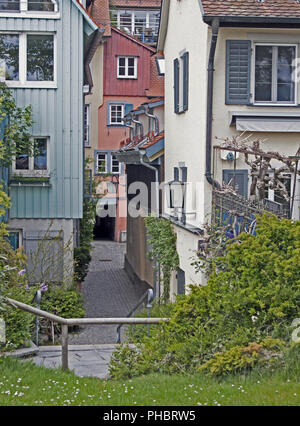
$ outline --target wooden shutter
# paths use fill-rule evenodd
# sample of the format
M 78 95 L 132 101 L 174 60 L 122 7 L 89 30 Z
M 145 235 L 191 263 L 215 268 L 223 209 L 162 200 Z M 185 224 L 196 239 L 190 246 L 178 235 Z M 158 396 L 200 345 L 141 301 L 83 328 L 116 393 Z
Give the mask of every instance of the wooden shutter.
M 179 113 L 179 61 L 180 60 L 176 59 L 174 61 L 174 111 L 175 113 Z
M 189 91 L 189 52 L 185 52 L 183 55 L 183 111 L 185 111 L 188 109 Z
M 238 105 L 250 103 L 250 79 L 251 57 L 251 42 L 247 40 L 227 40 L 226 53 L 226 104 L 236 104 Z

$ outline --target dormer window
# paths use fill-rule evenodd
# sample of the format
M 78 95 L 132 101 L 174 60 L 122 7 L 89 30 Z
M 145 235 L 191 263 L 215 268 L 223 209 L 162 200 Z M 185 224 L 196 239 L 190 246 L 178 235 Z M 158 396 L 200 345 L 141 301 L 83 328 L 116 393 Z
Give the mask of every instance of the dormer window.
M 58 6 L 56 0 L 0 0 L 0 13 L 5 11 L 10 12 L 48 12 L 58 12 Z

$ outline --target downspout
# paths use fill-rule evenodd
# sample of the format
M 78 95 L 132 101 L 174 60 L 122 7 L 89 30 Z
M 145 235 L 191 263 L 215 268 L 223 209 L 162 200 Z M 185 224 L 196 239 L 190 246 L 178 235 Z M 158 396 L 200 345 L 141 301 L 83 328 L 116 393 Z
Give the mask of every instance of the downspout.
M 212 35 L 210 49 L 208 65 L 208 72 L 207 95 L 207 110 L 206 133 L 206 170 L 205 175 L 208 182 L 210 184 L 217 188 L 221 187 L 217 181 L 212 178 L 211 164 L 212 150 L 212 123 L 213 101 L 213 90 L 214 68 L 214 62 L 216 46 L 218 37 L 219 27 L 220 23 L 218 18 L 214 18 L 212 22 Z
M 154 119 L 155 123 L 155 135 L 156 137 L 159 133 L 159 121 L 157 116 L 153 114 L 151 114 L 149 113 L 149 109 L 150 109 L 148 105 L 148 113 L 146 107 L 143 108 L 144 111 L 146 116 L 150 118 Z
M 90 68 L 90 64 L 98 47 L 103 36 L 104 30 L 99 28 L 94 32 L 94 33 L 86 54 L 84 60 L 85 81 L 89 86 L 89 91 L 86 95 L 90 94 L 93 87 L 93 81 L 92 74 Z
M 132 122 L 138 124 L 140 128 L 140 136 L 143 137 L 144 135 L 144 131 L 142 122 L 139 121 L 134 119 L 133 115 L 132 117 Z

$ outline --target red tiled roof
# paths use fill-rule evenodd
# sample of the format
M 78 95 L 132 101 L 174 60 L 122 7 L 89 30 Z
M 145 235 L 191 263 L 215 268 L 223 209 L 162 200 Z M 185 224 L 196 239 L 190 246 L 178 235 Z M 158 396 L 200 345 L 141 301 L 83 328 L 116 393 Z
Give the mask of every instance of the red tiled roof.
M 124 141 L 120 141 L 120 150 L 124 151 L 128 151 L 135 150 L 138 146 L 138 149 L 144 149 L 154 145 L 164 138 L 164 131 L 162 131 L 156 136 L 155 137 L 153 133 L 143 137 L 136 137 L 132 139 L 129 138 Z
M 152 7 L 157 8 L 161 6 L 161 0 L 110 0 L 110 4 L 117 7 L 137 7 L 141 8 L 146 7 Z
M 262 17 L 293 18 L 300 18 L 300 3 L 296 0 L 266 0 L 262 1 L 254 0 L 201 0 L 205 16 L 222 16 L 245 17 Z
M 150 62 L 150 86 L 148 90 L 146 90 L 146 96 L 149 97 L 163 97 L 164 95 L 164 76 L 159 76 L 157 67 L 156 62 L 156 57 L 163 57 L 163 54 L 159 53 L 156 53 L 158 54 L 152 56 Z

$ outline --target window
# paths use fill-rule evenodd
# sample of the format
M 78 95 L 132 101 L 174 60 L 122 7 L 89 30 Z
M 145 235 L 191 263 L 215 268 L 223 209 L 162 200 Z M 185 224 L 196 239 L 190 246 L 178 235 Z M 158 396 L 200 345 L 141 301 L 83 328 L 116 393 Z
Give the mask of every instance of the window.
M 26 175 L 38 176 L 40 175 L 45 176 L 49 176 L 48 155 L 48 138 L 34 138 L 34 154 L 35 155 L 31 156 L 27 153 L 22 153 L 17 156 L 13 165 L 13 170 L 15 174 Z
M 55 63 L 54 59 L 55 51 L 55 38 L 53 34 L 2 34 L 0 36 L 0 77 L 8 83 L 7 85 L 14 87 L 20 86 L 45 87 L 53 87 L 55 84 Z
M 84 107 L 84 145 L 85 147 L 89 147 L 91 146 L 90 143 L 90 104 L 86 104 Z
M 119 162 L 114 155 L 111 155 L 111 173 L 116 174 L 120 174 L 120 164 Z
M 95 173 L 98 174 L 105 174 L 109 173 L 114 174 L 120 174 L 121 172 L 121 165 L 114 154 L 114 151 L 99 151 L 95 153 L 96 168 Z
M 0 0 L 0 12 L 6 11 L 13 12 L 24 12 L 28 11 L 49 12 L 56 12 L 58 9 L 56 0 Z
M 295 91 L 296 87 L 295 80 L 295 69 L 296 49 L 296 45 L 265 45 L 257 44 L 255 47 L 255 103 L 270 103 L 295 104 Z
M 20 0 L 4 0 L 0 2 L 0 12 L 3 11 L 19 11 L 20 9 Z
M 129 33 L 132 33 L 132 12 L 127 10 L 121 10 L 119 13 L 119 23 L 118 27 L 119 27 Z
M 0 76 L 2 80 L 9 81 L 19 81 L 19 36 L 10 34 L 0 34 Z
M 109 124 L 112 125 L 123 125 L 124 111 L 124 105 L 115 105 L 111 104 L 110 107 L 110 115 Z
M 270 188 L 266 187 L 265 190 L 265 198 L 274 202 L 277 203 L 281 204 L 283 208 L 285 211 L 289 211 L 290 207 L 290 203 L 288 199 L 287 201 L 280 190 L 274 190 Z M 291 197 L 292 189 L 291 178 L 291 174 L 285 172 L 279 180 L 281 183 L 285 188 L 288 196 Z M 266 175 L 272 177 L 274 176 L 274 172 L 270 172 Z
M 118 72 L 117 74 L 118 78 L 137 78 L 137 58 L 135 57 L 118 57 Z
M 44 11 L 51 12 L 55 11 L 55 2 L 54 2 L 51 0 L 28 0 L 28 11 Z
M 181 55 L 179 59 L 178 58 L 174 60 L 174 112 L 178 114 L 183 112 L 187 110 L 188 108 L 189 81 L 189 54 L 190 53 L 186 52 Z
M 97 156 L 97 162 L 96 169 L 96 173 L 106 173 L 108 172 L 107 167 L 107 153 L 98 153 Z
M 54 39 L 53 35 L 27 35 L 27 81 L 53 81 L 54 75 Z

